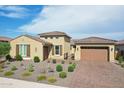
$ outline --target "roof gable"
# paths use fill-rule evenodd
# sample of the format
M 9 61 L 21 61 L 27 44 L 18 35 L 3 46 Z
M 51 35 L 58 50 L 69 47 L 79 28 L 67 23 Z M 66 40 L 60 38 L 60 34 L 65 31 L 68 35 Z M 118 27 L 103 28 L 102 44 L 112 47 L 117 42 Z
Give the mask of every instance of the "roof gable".
M 23 35 L 16 37 L 17 38 L 10 40 L 13 41 L 11 40 L 16 40 L 16 39 L 21 37 L 24 36 L 34 40 L 39 42 L 43 44 L 44 45 L 50 45 L 52 44 L 48 42 L 43 40 L 38 37 L 33 36 L 29 35 Z

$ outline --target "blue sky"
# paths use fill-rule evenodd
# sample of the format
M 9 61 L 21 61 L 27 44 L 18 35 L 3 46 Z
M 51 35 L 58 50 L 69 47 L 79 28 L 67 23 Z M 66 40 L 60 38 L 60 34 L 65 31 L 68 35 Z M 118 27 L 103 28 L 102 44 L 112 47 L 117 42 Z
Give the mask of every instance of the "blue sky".
M 95 36 L 107 38 L 121 40 L 119 39 L 124 39 L 124 6 L 78 6 L 39 6 L 41 5 L 29 6 L 31 5 L 26 6 L 22 5 L 24 6 L 0 6 L 0 35 L 2 36 L 6 36 L 14 38 L 15 37 L 19 35 L 26 34 L 36 35 L 43 32 L 56 31 L 61 31 L 65 32 L 71 36 L 73 38 L 83 38 L 91 36 Z

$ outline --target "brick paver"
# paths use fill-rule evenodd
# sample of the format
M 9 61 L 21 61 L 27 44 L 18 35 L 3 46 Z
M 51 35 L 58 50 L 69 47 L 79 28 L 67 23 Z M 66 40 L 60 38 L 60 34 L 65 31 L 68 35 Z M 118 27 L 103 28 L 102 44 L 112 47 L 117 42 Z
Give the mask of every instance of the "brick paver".
M 111 87 L 124 87 L 124 69 L 120 67 L 113 63 L 105 62 L 79 62 L 77 67 L 73 75 L 68 81 L 69 83 L 65 86 L 72 87 L 78 87 L 76 88 L 85 87 L 99 87 L 97 88 L 102 87 L 106 88 Z

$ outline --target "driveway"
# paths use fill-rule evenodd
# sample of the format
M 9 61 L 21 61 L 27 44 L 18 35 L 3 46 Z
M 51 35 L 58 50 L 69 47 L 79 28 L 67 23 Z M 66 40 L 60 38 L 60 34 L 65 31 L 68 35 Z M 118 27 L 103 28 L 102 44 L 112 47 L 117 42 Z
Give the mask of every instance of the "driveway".
M 99 87 L 97 88 L 102 87 L 106 88 L 111 87 L 123 87 L 124 89 L 124 69 L 120 67 L 113 63 L 107 62 L 81 62 L 81 60 L 78 64 L 77 68 L 70 79 L 68 79 L 69 84 L 68 82 L 67 86 L 70 87 Z

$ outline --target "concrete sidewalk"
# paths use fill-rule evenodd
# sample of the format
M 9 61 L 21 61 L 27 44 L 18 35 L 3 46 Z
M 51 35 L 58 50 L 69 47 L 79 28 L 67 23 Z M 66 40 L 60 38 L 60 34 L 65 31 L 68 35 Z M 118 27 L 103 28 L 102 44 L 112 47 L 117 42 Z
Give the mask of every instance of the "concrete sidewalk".
M 0 88 L 62 88 L 62 87 L 51 85 L 38 83 L 32 82 L 21 80 L 13 79 L 0 77 Z

